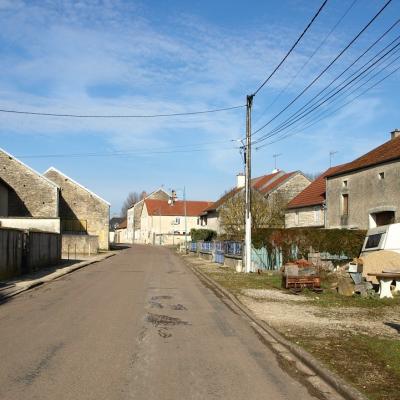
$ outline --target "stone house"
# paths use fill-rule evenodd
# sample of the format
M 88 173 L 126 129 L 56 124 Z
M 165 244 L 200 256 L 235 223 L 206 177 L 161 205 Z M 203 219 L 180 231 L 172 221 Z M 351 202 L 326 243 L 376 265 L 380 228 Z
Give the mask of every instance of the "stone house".
M 310 180 L 299 171 L 287 173 L 283 171 L 275 170 L 271 173 L 252 179 L 251 184 L 252 189 L 257 191 L 265 197 L 266 201 L 266 206 L 268 206 L 268 202 L 273 202 L 275 198 L 280 198 L 287 203 L 303 190 L 310 184 Z M 230 199 L 244 191 L 245 183 L 245 176 L 242 174 L 238 174 L 236 187 L 227 192 L 219 199 L 206 209 L 201 215 L 201 227 L 214 230 L 219 234 L 223 234 L 223 230 L 220 223 L 219 214 L 220 210 L 226 203 Z
M 135 204 L 127 210 L 127 239 L 129 243 L 133 243 L 136 241 L 140 241 L 141 233 L 141 220 L 142 210 L 144 205 L 144 201 L 148 199 L 163 200 L 168 201 L 171 195 L 162 188 L 159 188 Z
M 347 163 L 343 167 L 327 176 L 326 191 L 326 205 L 327 209 L 326 224 L 327 228 L 349 228 L 366 229 L 395 222 L 400 222 L 400 131 L 396 130 L 391 133 L 391 139 L 383 144 L 351 162 Z
M 58 233 L 60 232 L 59 212 L 59 189 L 58 185 L 23 163 L 4 150 L 0 149 L 0 223 L 2 227 L 6 227 L 22 229 L 33 229 Z
M 143 243 L 167 245 L 172 244 L 177 244 L 185 240 L 185 235 L 190 241 L 190 230 L 193 228 L 197 229 L 201 228 L 199 214 L 212 203 L 205 201 L 176 201 L 171 205 L 168 200 L 144 199 L 141 216 L 140 235 L 138 241 Z M 185 228 L 185 208 L 186 210 L 186 231 Z
M 308 186 L 289 202 L 285 214 L 285 228 L 302 227 L 325 227 L 326 197 L 326 177 L 343 167 L 343 165 L 338 165 L 340 166 L 331 167 L 312 182 Z
M 45 177 L 56 184 L 60 189 L 60 198 L 59 215 L 61 219 L 61 232 L 63 235 L 63 247 L 64 245 L 64 240 L 69 238 L 65 235 L 69 235 L 71 240 L 73 235 L 78 236 L 69 244 L 76 245 L 75 241 L 78 241 L 78 245 L 90 245 L 93 251 L 95 244 L 93 239 L 85 236 L 97 237 L 98 249 L 103 250 L 108 250 L 109 246 L 109 228 L 110 204 L 106 201 L 88 189 L 53 167 L 50 167 L 44 174 Z
M 127 221 L 125 218 L 121 223 L 120 222 L 116 228 L 115 227 L 114 243 L 117 244 L 125 244 L 130 243 L 128 239 L 127 232 Z

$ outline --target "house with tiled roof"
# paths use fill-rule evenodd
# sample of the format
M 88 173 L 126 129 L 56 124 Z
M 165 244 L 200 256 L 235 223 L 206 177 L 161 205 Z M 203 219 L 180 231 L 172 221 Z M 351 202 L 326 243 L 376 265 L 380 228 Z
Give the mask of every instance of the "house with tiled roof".
M 400 130 L 395 129 L 391 134 L 391 139 L 367 153 L 344 165 L 337 170 L 330 173 L 326 176 L 326 228 L 352 228 L 365 229 L 400 221 Z
M 193 201 L 189 200 L 183 201 L 178 200 L 148 199 L 144 199 L 141 215 L 140 231 L 139 242 L 148 244 L 171 245 L 175 245 L 185 241 L 185 237 L 190 241 L 190 230 L 193 228 L 197 229 L 201 228 L 199 215 L 207 208 L 211 205 L 211 202 L 203 201 Z
M 339 165 L 328 169 L 318 177 L 288 203 L 285 213 L 285 228 L 302 227 L 325 227 L 325 213 L 326 209 L 325 205 L 326 199 L 326 177 L 331 174 L 339 170 L 344 165 Z
M 127 211 L 127 234 L 128 242 L 131 243 L 140 242 L 141 230 L 141 217 L 142 211 L 144 204 L 144 200 L 149 199 L 155 199 L 168 201 L 170 195 L 162 186 L 160 188 L 152 192 L 148 195 L 144 194 L 142 199 L 136 203 L 131 206 Z
M 287 173 L 285 171 L 275 170 L 271 173 L 260 176 L 251 180 L 251 184 L 252 190 L 256 190 L 264 196 L 266 200 L 266 207 L 268 206 L 268 202 L 271 201 L 279 195 L 286 201 L 290 201 L 293 198 L 310 184 L 310 180 L 300 171 L 296 171 Z M 236 196 L 240 193 L 244 192 L 245 178 L 243 174 L 238 174 L 236 186 L 227 192 L 219 199 L 206 209 L 201 216 L 201 222 L 204 228 L 215 230 L 219 234 L 223 233 L 219 218 L 220 209 L 226 205 L 227 201 Z

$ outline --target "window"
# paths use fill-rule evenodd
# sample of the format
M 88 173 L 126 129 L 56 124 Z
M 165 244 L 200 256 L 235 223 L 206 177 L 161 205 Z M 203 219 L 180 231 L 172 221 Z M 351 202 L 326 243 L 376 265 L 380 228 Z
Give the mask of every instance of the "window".
M 314 222 L 318 224 L 319 222 L 320 224 L 320 210 L 317 206 L 314 210 Z
M 297 210 L 295 213 L 295 225 L 298 225 L 299 223 L 299 213 Z
M 348 216 L 349 214 L 349 195 L 347 194 L 343 194 L 342 197 L 342 215 L 344 216 Z
M 181 218 L 177 217 L 175 219 L 175 224 L 178 224 L 176 225 L 180 224 L 180 219 Z
M 385 173 L 384 172 L 380 172 L 379 175 L 379 179 L 382 180 L 385 178 Z
M 367 243 L 366 241 L 365 249 L 369 249 L 376 248 L 379 246 L 381 239 L 381 238 L 383 234 L 381 233 L 379 234 L 375 234 L 368 236 Z
M 343 182 L 343 187 L 346 188 L 348 187 L 348 182 L 349 181 L 345 180 Z

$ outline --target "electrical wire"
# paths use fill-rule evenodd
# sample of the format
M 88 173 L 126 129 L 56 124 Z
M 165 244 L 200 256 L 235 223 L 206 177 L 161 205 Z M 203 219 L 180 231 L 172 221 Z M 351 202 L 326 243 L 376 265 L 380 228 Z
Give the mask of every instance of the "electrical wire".
M 322 89 L 301 107 L 289 117 L 285 121 L 281 122 L 278 128 L 280 128 L 291 122 L 295 118 L 299 115 L 304 113 L 307 110 L 312 107 L 311 103 L 315 100 L 339 79 L 367 53 L 389 33 L 394 27 L 400 23 L 400 19 L 399 19 L 376 40 L 359 56 L 344 70 L 326 86 Z M 398 40 L 399 40 L 400 36 L 397 36 L 396 38 L 381 50 L 365 64 L 362 67 L 367 64 L 390 46 Z M 340 84 L 342 84 L 351 77 L 355 75 L 361 68 L 360 68 L 354 72 L 347 78 Z M 323 96 L 319 101 L 327 97 L 335 89 L 333 89 Z M 254 134 L 258 133 L 262 128 L 255 130 Z M 311 104 L 311 106 L 307 108 L 306 107 Z
M 235 138 L 230 140 L 218 141 L 213 141 L 207 142 L 173 146 L 156 149 L 144 148 L 137 149 L 130 151 L 122 151 L 106 152 L 102 153 L 98 152 L 78 153 L 67 153 L 49 154 L 29 155 L 25 155 L 15 156 L 18 158 L 68 158 L 91 157 L 128 157 L 132 155 L 166 154 L 175 153 L 207 151 L 212 149 L 216 147 L 208 148 L 199 148 L 183 150 L 176 150 L 176 148 L 192 147 L 203 146 L 226 143 L 231 142 L 236 142 Z M 233 149 L 237 149 L 240 147 L 234 146 L 235 147 L 223 148 L 221 149 L 225 150 Z
M 348 7 L 328 33 L 303 64 L 297 72 L 291 79 L 287 84 L 275 97 L 267 106 L 257 119 L 255 123 L 259 121 L 262 117 L 279 99 L 287 90 L 297 78 L 304 69 L 310 62 L 319 50 L 322 48 L 329 38 L 351 10 L 357 2 L 359 0 L 353 0 L 349 7 Z
M 291 116 L 289 120 L 281 124 L 254 142 L 257 143 L 264 141 L 296 123 L 327 102 L 340 93 L 346 88 L 358 80 L 366 76 L 374 66 L 379 66 L 379 63 L 389 56 L 391 56 L 399 51 L 400 42 L 395 45 L 370 65 L 363 70 L 361 70 L 392 44 L 400 39 L 399 35 L 394 41 L 379 52 L 340 84 L 334 88 L 323 97 L 299 114 Z M 355 75 L 353 79 L 349 80 L 349 79 Z
M 283 140 L 300 132 L 305 130 L 319 122 L 324 119 L 334 114 L 348 105 L 352 103 L 359 98 L 374 88 L 394 74 L 400 70 L 400 65 L 381 79 L 350 100 L 332 111 L 327 115 L 302 128 L 301 130 L 297 130 L 293 134 L 287 133 L 279 137 L 274 140 L 270 142 L 265 143 L 257 147 L 256 150 L 259 150 L 267 146 Z
M 325 6 L 328 1 L 329 0 L 324 0 L 322 4 L 314 15 L 311 20 L 298 38 L 280 62 L 275 68 L 263 82 L 256 90 L 253 94 L 253 96 L 257 95 L 258 93 L 268 82 L 275 74 L 281 66 L 289 56 L 306 33 Z
M 262 130 L 277 118 L 281 115 L 290 107 L 320 79 L 322 75 L 324 75 L 331 67 L 351 46 L 368 28 L 380 15 L 385 9 L 393 0 L 387 0 L 385 4 L 381 8 L 374 16 L 362 29 L 345 47 L 317 76 L 292 100 L 280 111 L 266 123 L 261 127 L 252 134 L 255 134 Z
M 239 105 L 236 106 L 199 111 L 176 113 L 148 114 L 121 115 L 87 115 L 73 114 L 51 113 L 38 112 L 21 110 L 5 109 L 0 109 L 0 112 L 4 113 L 19 114 L 38 116 L 55 117 L 82 118 L 151 118 L 168 117 L 187 116 L 220 112 L 233 110 L 246 107 L 246 105 Z

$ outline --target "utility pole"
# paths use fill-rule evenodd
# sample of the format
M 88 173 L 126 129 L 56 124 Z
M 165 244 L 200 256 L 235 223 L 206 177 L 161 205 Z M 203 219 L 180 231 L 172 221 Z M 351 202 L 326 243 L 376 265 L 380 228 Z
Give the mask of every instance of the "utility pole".
M 251 272 L 251 261 L 252 239 L 251 231 L 252 227 L 251 214 L 251 112 L 254 95 L 247 95 L 246 108 L 246 136 L 245 159 L 245 272 L 247 273 Z
M 184 209 L 184 214 L 185 222 L 184 220 L 185 228 L 185 254 L 187 254 L 187 208 L 186 197 L 186 193 L 185 186 L 183 187 L 183 191 Z

